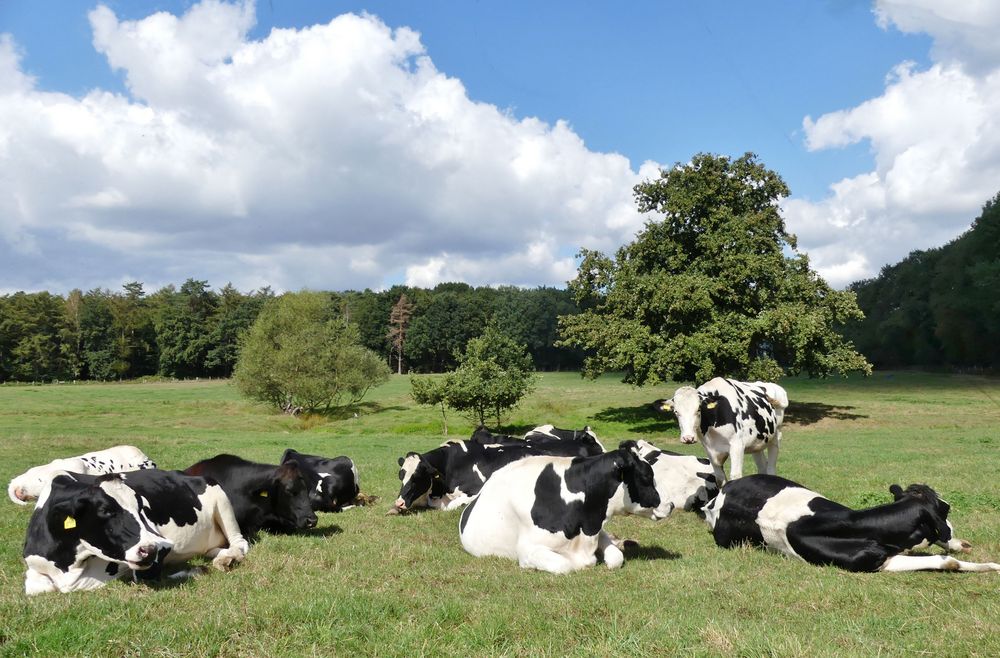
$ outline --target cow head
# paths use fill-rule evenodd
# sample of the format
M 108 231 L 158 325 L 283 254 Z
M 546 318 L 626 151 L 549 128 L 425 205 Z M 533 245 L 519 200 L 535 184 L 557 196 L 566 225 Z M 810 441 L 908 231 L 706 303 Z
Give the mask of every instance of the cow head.
M 62 464 L 58 462 L 67 460 L 57 460 L 49 464 L 33 467 L 11 480 L 8 486 L 8 496 L 11 501 L 20 505 L 25 505 L 29 502 L 36 499 L 52 478 L 61 473 L 66 473 L 69 469 L 65 468 L 66 464 Z
M 929 486 L 922 484 L 911 484 L 904 490 L 897 484 L 892 484 L 889 490 L 895 501 L 908 500 L 913 500 L 923 505 L 927 512 L 930 520 L 925 531 L 927 542 L 936 544 L 946 550 L 953 552 L 966 552 L 971 550 L 971 543 L 954 537 L 953 526 L 947 518 L 950 511 L 950 505 L 939 497 L 937 493 Z
M 399 458 L 398 463 L 400 467 L 399 476 L 401 483 L 400 493 L 395 503 L 395 510 L 404 511 L 417 507 L 427 507 L 430 495 L 436 487 L 443 493 L 443 487 L 441 483 L 441 473 L 418 453 L 410 452 L 404 457 Z
M 147 569 L 154 564 L 159 554 L 164 554 L 174 545 L 171 541 L 153 531 L 142 515 L 137 494 L 117 475 L 109 475 L 91 480 L 92 484 L 80 481 L 69 475 L 60 475 L 53 479 L 48 490 L 39 497 L 36 513 L 43 515 L 46 528 L 60 550 L 73 553 L 76 562 L 87 557 L 93 557 L 125 565 L 135 570 Z M 26 555 L 30 548 L 26 543 L 25 549 Z
M 701 516 L 705 505 L 718 494 L 719 487 L 711 467 L 707 461 L 693 456 L 670 453 L 659 450 L 656 446 L 640 439 L 637 443 L 637 449 L 641 457 L 652 467 L 658 490 L 678 508 L 694 512 Z
M 660 490 L 651 466 L 641 458 L 635 441 L 627 441 L 621 443 L 614 458 L 614 463 L 625 489 L 624 503 L 626 511 L 631 514 L 646 516 L 655 520 L 667 518 L 674 509 L 674 504 Z
M 310 503 L 309 488 L 305 478 L 297 462 L 291 461 L 276 467 L 274 472 L 261 487 L 251 494 L 266 510 L 264 526 L 283 531 L 292 531 L 315 527 L 317 523 L 317 518 Z
M 672 399 L 661 403 L 661 411 L 674 411 L 680 430 L 680 441 L 684 444 L 693 444 L 697 442 L 701 434 L 702 417 L 703 413 L 710 412 L 714 409 L 717 403 L 717 398 L 710 397 L 698 392 L 694 387 L 687 386 L 677 389 Z

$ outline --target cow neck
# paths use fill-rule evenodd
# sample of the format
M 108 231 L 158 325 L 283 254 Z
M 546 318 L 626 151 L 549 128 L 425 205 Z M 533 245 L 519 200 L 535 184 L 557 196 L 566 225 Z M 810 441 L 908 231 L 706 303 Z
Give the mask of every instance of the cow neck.
M 605 517 L 624 511 L 624 482 L 616 473 L 615 459 L 621 457 L 620 451 L 616 450 L 593 457 L 582 457 L 574 458 L 565 473 L 567 487 L 572 491 L 582 491 L 585 495 L 585 506 L 589 509 L 598 509 L 605 510 Z

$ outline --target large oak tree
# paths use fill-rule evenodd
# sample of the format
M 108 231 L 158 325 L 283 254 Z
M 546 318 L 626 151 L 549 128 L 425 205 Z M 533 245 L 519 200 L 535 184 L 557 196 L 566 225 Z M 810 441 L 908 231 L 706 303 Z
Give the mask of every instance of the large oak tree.
M 763 166 L 751 152 L 737 159 L 701 153 L 688 162 L 662 171 L 659 179 L 638 184 L 633 191 L 640 212 L 660 215 L 648 221 L 634 241 L 621 247 L 613 258 L 596 251 L 583 250 L 578 276 L 569 284 L 584 312 L 560 318 L 561 344 L 590 350 L 583 373 L 593 376 L 606 371 L 623 371 L 625 381 L 639 385 L 664 381 L 704 381 L 718 375 L 752 379 L 771 379 L 804 372 L 815 377 L 858 370 L 869 373 L 871 366 L 837 330 L 844 324 L 862 318 L 853 293 L 833 290 L 809 265 L 808 257 L 797 252 L 795 236 L 787 232 L 778 202 L 790 192 L 779 175 Z

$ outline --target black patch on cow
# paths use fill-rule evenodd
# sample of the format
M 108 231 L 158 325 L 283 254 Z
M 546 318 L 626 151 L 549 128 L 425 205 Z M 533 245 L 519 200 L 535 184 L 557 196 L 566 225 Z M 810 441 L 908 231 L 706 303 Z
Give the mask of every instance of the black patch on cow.
M 178 526 L 192 525 L 198 522 L 198 512 L 204 507 L 200 497 L 204 495 L 209 485 L 205 478 L 187 475 L 177 471 L 147 470 L 129 472 L 125 476 L 125 482 L 150 504 L 143 509 L 150 521 L 159 526 L 172 522 Z
M 109 576 L 115 576 L 118 574 L 120 565 L 114 562 L 108 562 L 105 571 Z
M 727 425 L 737 426 L 737 415 L 728 398 L 719 394 L 718 392 L 713 392 L 708 394 L 702 402 L 700 415 L 701 419 L 701 423 L 700 430 L 702 435 L 706 434 L 711 427 L 721 427 Z M 710 409 L 708 405 L 714 405 Z
M 472 511 L 479 499 L 477 495 L 472 501 L 463 511 L 461 515 L 460 522 L 460 534 L 465 532 L 464 531 L 467 523 Z

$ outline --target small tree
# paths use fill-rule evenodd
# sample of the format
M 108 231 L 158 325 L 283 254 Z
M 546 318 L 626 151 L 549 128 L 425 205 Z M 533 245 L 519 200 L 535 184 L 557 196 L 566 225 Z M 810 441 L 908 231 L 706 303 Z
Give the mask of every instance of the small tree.
M 234 372 L 234 380 L 241 393 L 249 398 L 270 404 L 289 414 L 327 409 L 360 401 L 370 388 L 387 380 L 390 372 L 379 356 L 360 345 L 357 328 L 336 316 L 328 295 L 312 292 L 287 293 L 267 303 L 254 323 L 241 339 L 240 355 Z
M 446 412 L 447 402 L 447 389 L 449 382 L 449 376 L 433 377 L 429 376 L 417 377 L 411 375 L 410 379 L 411 385 L 411 395 L 418 404 L 438 407 L 442 415 L 443 433 L 448 435 L 448 429 Z
M 402 294 L 397 302 L 390 311 L 388 338 L 392 348 L 396 352 L 398 373 L 402 375 L 402 369 L 404 346 L 406 338 L 406 333 L 414 307 L 405 294 Z
M 536 378 L 531 359 L 525 347 L 502 333 L 494 324 L 489 324 L 481 337 L 469 339 L 464 353 L 457 355 L 459 367 L 447 376 L 444 388 L 445 403 L 480 425 L 485 425 L 488 416 L 496 421 L 496 427 L 500 426 L 506 413 L 513 409 L 526 394 L 533 390 Z

